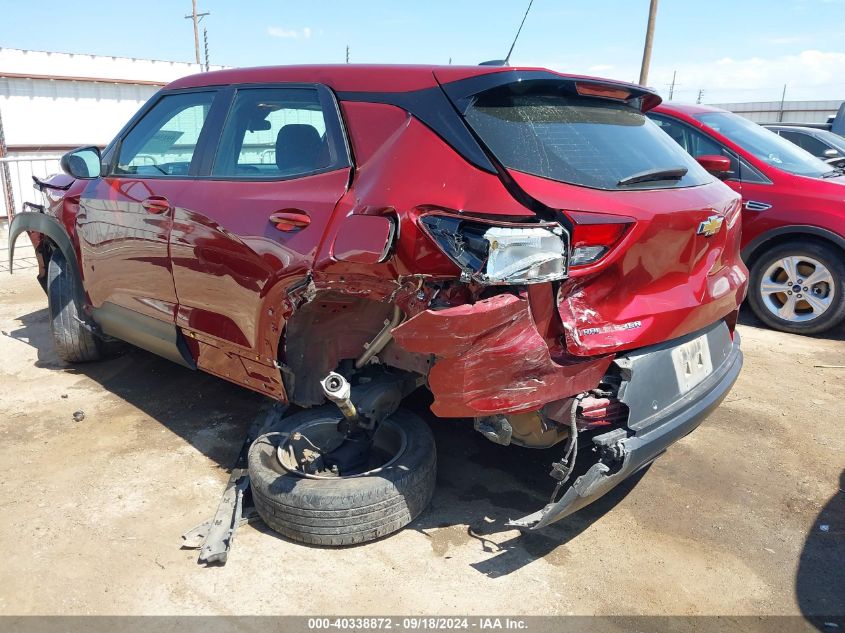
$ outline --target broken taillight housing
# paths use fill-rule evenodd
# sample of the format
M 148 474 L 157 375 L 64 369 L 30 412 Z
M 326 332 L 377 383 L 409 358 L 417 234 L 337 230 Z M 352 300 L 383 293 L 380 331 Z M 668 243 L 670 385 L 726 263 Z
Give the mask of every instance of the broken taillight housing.
M 567 256 L 568 252 L 567 233 L 559 226 L 506 226 L 473 221 L 451 216 L 429 215 L 421 218 L 420 222 L 438 245 L 463 271 L 463 276 L 483 284 L 517 285 L 555 281 L 566 277 L 568 268 Z
M 633 222 L 626 222 L 591 223 L 575 223 L 573 230 L 571 267 L 584 266 L 597 262 L 609 252 L 621 239 L 631 226 Z

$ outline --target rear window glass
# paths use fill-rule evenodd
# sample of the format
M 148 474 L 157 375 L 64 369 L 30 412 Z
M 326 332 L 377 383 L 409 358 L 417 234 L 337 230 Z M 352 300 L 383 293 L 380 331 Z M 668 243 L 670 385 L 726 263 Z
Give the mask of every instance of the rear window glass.
M 563 182 L 601 189 L 659 188 L 693 186 L 712 181 L 712 177 L 674 142 L 637 109 L 624 104 L 606 100 L 540 92 L 516 94 L 512 87 L 507 86 L 479 94 L 465 116 L 468 123 L 505 167 Z M 680 168 L 688 170 L 682 178 L 644 181 L 633 185 L 620 184 L 624 179 L 645 172 Z

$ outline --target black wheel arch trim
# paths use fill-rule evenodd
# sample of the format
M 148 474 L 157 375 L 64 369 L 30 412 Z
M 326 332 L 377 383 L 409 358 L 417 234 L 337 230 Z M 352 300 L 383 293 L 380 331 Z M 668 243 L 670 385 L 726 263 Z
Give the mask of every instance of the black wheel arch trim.
M 744 262 L 748 262 L 762 250 L 760 249 L 773 239 L 787 235 L 819 237 L 831 242 L 844 251 L 845 251 L 845 238 L 829 230 L 811 225 L 791 225 L 793 226 L 782 227 L 770 230 L 756 237 L 741 251 L 741 256 Z
M 71 274 L 75 277 L 75 299 L 79 315 L 82 316 L 86 314 L 83 309 L 85 305 L 85 298 L 79 264 L 75 249 L 70 237 L 61 222 L 53 216 L 47 214 L 34 212 L 17 213 L 13 218 L 9 227 L 9 273 L 13 273 L 13 262 L 16 239 L 24 232 L 35 232 L 40 233 L 51 239 L 70 265 Z

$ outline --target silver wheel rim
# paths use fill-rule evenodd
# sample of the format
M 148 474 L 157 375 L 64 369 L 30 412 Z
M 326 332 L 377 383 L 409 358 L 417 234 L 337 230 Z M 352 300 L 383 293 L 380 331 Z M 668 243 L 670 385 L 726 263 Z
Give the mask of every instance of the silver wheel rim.
M 800 255 L 790 255 L 775 261 L 765 270 L 761 278 L 759 291 L 763 304 L 772 315 L 782 320 L 793 323 L 804 323 L 817 319 L 827 311 L 833 303 L 837 289 L 833 276 L 827 267 L 819 261 L 811 257 Z

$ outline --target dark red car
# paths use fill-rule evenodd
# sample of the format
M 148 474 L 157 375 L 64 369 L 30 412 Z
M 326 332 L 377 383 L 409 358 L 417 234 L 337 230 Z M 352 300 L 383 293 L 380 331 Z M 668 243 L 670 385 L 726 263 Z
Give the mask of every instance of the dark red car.
M 845 180 L 843 172 L 767 129 L 738 115 L 712 106 L 663 104 L 648 115 L 685 149 L 718 175 L 743 198 L 742 256 L 750 270 L 749 304 L 757 316 L 772 328 L 793 333 L 808 334 L 826 331 L 842 323 L 845 318 Z
M 696 427 L 728 392 L 743 364 L 735 324 L 748 273 L 739 256 L 740 197 L 711 175 L 643 115 L 661 99 L 642 87 L 531 68 L 345 66 L 230 69 L 180 79 L 156 94 L 105 149 L 81 148 L 63 158 L 64 175 L 44 184 L 45 208 L 15 217 L 10 239 L 27 230 L 37 247 L 57 351 L 68 362 L 95 360 L 105 339 L 117 338 L 305 409 L 274 421 L 249 449 L 249 474 L 258 511 L 271 527 L 299 541 L 336 545 L 365 541 L 398 530 L 424 509 L 433 491 L 437 461 L 429 427 L 400 406 L 404 397 L 423 386 L 433 393 L 432 411 L 441 418 L 471 418 L 477 430 L 496 443 L 542 448 L 565 442 L 559 458 L 550 464 L 555 493 L 548 506 L 510 524 L 532 530 L 556 521 L 599 497 Z

